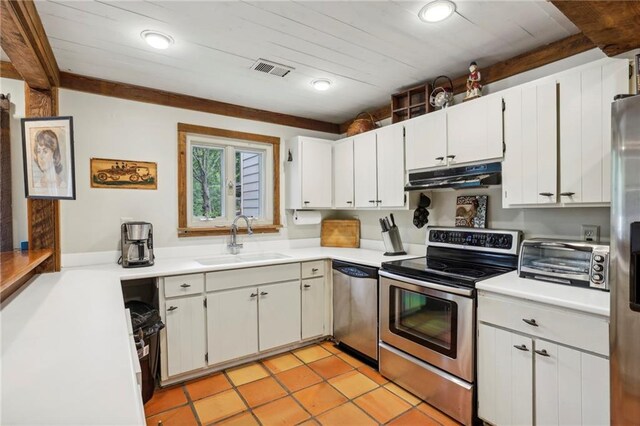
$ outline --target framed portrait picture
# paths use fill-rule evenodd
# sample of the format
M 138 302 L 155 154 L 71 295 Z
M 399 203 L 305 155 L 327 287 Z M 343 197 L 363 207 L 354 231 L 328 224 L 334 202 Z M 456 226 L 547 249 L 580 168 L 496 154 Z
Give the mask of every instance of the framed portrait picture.
M 23 158 L 25 186 L 25 194 L 27 198 L 52 199 L 75 199 L 75 174 L 73 136 L 73 122 L 72 117 L 46 117 L 42 118 L 25 118 L 21 120 L 22 126 Z

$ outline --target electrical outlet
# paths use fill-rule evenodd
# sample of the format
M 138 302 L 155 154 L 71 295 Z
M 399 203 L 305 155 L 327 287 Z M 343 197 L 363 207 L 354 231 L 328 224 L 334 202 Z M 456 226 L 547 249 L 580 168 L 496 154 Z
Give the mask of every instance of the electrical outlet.
M 594 225 L 581 225 L 581 237 L 583 241 L 594 242 L 599 242 L 600 236 L 600 226 Z

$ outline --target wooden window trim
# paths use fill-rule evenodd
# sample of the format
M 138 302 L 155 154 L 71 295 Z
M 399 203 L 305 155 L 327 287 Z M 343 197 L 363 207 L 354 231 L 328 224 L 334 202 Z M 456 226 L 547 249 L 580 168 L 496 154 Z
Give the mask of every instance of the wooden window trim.
M 216 236 L 229 234 L 230 226 L 219 226 L 208 228 L 188 226 L 187 211 L 188 196 L 187 191 L 187 135 L 199 135 L 210 136 L 268 144 L 272 146 L 273 156 L 273 225 L 257 225 L 252 228 L 255 233 L 277 233 L 282 227 L 280 220 L 280 138 L 271 136 L 196 125 L 182 123 L 178 123 L 178 227 L 178 237 Z M 238 233 L 245 234 L 247 229 L 239 229 Z

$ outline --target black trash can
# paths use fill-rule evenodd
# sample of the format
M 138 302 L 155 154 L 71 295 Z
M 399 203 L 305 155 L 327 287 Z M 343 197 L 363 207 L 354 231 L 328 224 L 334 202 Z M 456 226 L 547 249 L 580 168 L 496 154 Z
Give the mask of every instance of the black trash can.
M 125 303 L 125 307 L 129 309 L 131 317 L 134 335 L 142 373 L 142 394 L 143 402 L 145 403 L 152 398 L 155 388 L 155 377 L 156 379 L 159 363 L 159 331 L 164 327 L 158 311 L 154 306 L 140 301 L 130 301 Z

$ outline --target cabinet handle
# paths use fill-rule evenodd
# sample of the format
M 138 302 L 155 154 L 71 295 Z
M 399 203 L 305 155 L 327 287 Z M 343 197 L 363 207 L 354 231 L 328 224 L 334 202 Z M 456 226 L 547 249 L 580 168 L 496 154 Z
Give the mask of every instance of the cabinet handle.
M 444 159 L 445 158 L 441 156 L 439 157 L 434 158 L 438 161 L 443 161 Z
M 542 356 L 546 357 L 550 357 L 550 354 L 544 349 L 540 350 L 535 350 L 535 354 L 536 353 Z
M 353 204 L 353 202 L 352 201 L 348 201 L 345 203 L 349 204 Z
M 171 306 L 166 310 L 170 312 L 175 310 L 179 308 L 175 306 Z
M 536 321 L 535 319 L 523 319 L 525 318 L 521 319 L 526 323 L 532 326 L 538 327 L 539 325 Z
M 559 196 L 564 196 L 571 197 L 576 194 L 573 192 L 563 192 L 559 194 L 561 195 Z
M 180 287 L 184 288 L 188 288 L 192 286 L 190 284 L 182 283 Z
M 369 203 L 374 203 L 377 201 L 375 200 L 369 200 Z
M 376 203 L 382 203 L 382 200 L 376 200 Z
M 312 268 L 312 273 L 314 273 L 318 272 L 319 269 L 317 268 Z
M 268 292 L 260 292 L 260 295 L 263 296 L 268 295 Z
M 258 294 L 256 293 L 251 293 L 250 296 L 252 298 L 254 298 L 258 296 Z
M 514 345 L 514 349 L 515 348 L 522 351 L 529 351 L 529 349 L 525 346 L 527 345 L 522 344 L 520 345 Z
M 306 205 L 310 203 L 309 201 L 304 201 L 302 202 Z
M 308 284 L 304 284 L 303 287 L 305 288 L 309 288 L 312 286 Z
M 455 159 L 456 155 L 447 155 L 447 159 L 448 158 L 452 160 Z
M 540 193 L 539 194 L 539 195 L 549 197 L 553 196 L 555 194 L 548 192 L 542 192 Z

